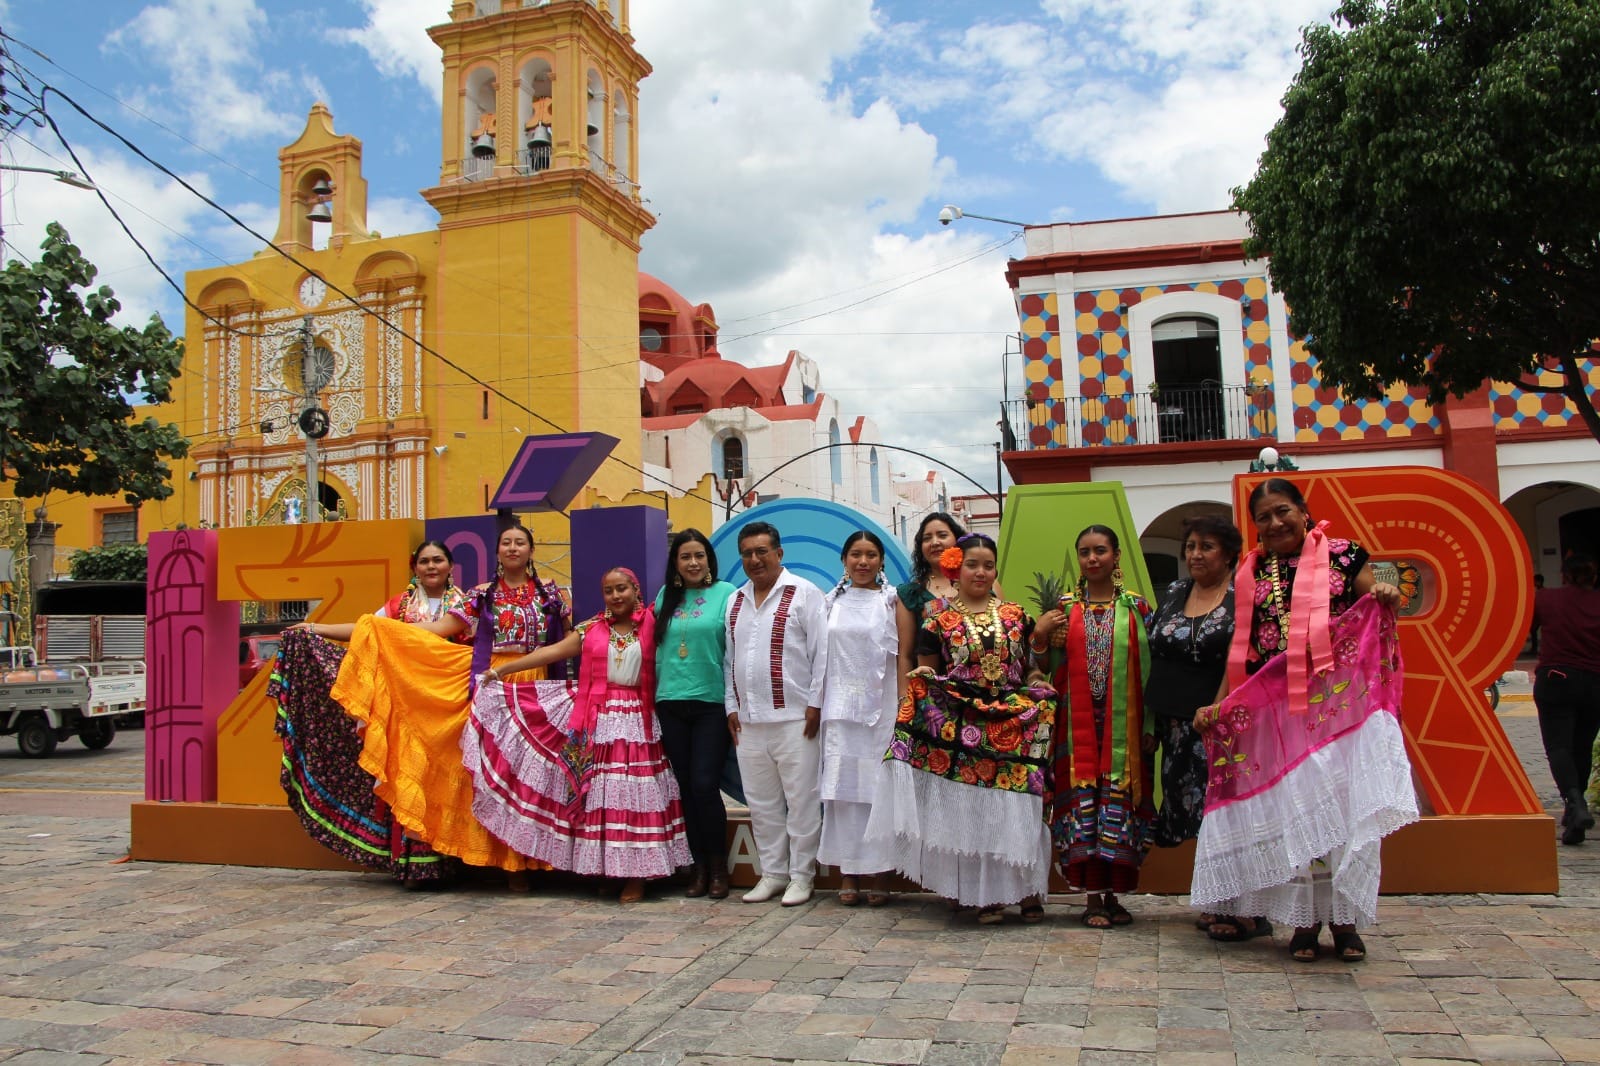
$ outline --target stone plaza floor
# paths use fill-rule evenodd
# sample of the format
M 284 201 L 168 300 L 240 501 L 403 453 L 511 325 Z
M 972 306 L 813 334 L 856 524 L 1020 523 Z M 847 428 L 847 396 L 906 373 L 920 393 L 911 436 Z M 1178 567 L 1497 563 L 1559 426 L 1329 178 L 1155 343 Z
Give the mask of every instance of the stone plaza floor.
M 142 795 L 142 734 L 128 732 L 96 754 L 71 741 L 46 761 L 0 751 L 0 1062 L 21 1063 L 405 1063 L 436 1060 L 517 1064 L 819 1062 L 1026 1064 L 1310 1064 L 1600 1061 L 1600 841 L 1560 849 L 1560 895 L 1384 897 L 1366 964 L 1294 963 L 1284 950 L 1289 931 L 1240 945 L 1216 944 L 1195 930 L 1183 897 L 1128 896 L 1136 924 L 1108 932 L 1078 924 L 1079 898 L 1055 897 L 1042 924 L 980 927 L 925 896 L 902 896 L 883 909 L 843 908 L 829 892 L 798 908 L 686 899 L 666 889 L 629 908 L 553 884 L 515 895 L 488 884 L 444 893 L 407 893 L 378 876 L 125 862 L 128 803 Z M 1525 685 L 1501 703 L 1501 717 L 1541 795 L 1554 802 Z

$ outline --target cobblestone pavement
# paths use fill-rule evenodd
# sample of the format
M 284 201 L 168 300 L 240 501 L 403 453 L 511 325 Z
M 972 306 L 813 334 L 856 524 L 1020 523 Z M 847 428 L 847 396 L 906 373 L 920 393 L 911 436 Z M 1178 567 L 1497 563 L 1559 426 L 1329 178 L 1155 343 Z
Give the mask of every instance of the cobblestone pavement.
M 8 1063 L 402 1063 L 432 1060 L 521 1064 L 815 1062 L 1066 1064 L 1243 1064 L 1600 1061 L 1600 843 L 1560 850 L 1563 892 L 1557 897 L 1385 897 L 1365 965 L 1290 962 L 1286 936 L 1225 947 L 1196 932 L 1182 898 L 1129 897 L 1136 924 L 1107 933 L 1083 928 L 1063 898 L 1041 925 L 980 928 L 925 897 L 902 897 L 883 909 L 843 909 L 829 892 L 800 908 L 683 899 L 666 890 L 631 908 L 552 884 L 520 896 L 487 885 L 444 893 L 405 893 L 378 876 L 126 863 L 127 803 L 141 791 L 142 735 L 123 733 L 108 752 L 82 753 L 69 743 L 52 760 L 24 761 L 0 752 L 0 1059 Z M 1510 692 L 1500 712 L 1541 793 L 1554 800 L 1525 693 Z

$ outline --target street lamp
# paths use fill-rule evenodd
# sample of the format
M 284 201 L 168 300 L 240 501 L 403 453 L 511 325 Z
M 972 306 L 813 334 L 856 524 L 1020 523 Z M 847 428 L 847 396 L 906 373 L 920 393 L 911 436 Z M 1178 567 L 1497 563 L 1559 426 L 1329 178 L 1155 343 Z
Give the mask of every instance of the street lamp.
M 71 171 L 23 165 L 5 164 L 0 164 L 0 170 L 41 174 L 50 176 L 59 182 L 77 188 L 87 190 L 94 190 L 95 186 L 81 176 Z
M 1031 224 L 1014 220 L 1010 220 L 966 211 L 955 205 L 947 204 L 940 209 L 938 219 L 941 224 L 947 226 L 956 220 L 963 218 L 973 218 L 1026 228 Z
M 1280 454 L 1276 448 L 1270 445 L 1262 448 L 1256 459 L 1251 462 L 1249 469 L 1250 473 L 1269 473 L 1283 471 L 1296 471 L 1299 467 L 1288 457 Z

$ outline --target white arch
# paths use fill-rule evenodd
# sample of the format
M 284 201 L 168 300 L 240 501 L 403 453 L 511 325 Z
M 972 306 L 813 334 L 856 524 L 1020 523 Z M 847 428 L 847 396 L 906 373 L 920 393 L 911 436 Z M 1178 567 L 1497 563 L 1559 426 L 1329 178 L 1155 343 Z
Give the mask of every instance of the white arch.
M 1146 392 L 1156 382 L 1152 328 L 1159 321 L 1174 317 L 1201 317 L 1213 319 L 1217 325 L 1223 387 L 1246 385 L 1246 359 L 1241 322 L 1242 307 L 1239 301 L 1211 293 L 1185 291 L 1165 294 L 1136 303 L 1127 311 L 1133 392 Z M 1246 410 L 1233 410 L 1234 405 L 1224 405 L 1227 412 L 1227 435 L 1229 439 L 1244 439 L 1247 435 Z M 1139 426 L 1140 440 L 1159 440 L 1157 426 Z M 1153 420 L 1154 405 L 1141 405 L 1142 412 L 1147 406 L 1151 414 L 1140 417 Z

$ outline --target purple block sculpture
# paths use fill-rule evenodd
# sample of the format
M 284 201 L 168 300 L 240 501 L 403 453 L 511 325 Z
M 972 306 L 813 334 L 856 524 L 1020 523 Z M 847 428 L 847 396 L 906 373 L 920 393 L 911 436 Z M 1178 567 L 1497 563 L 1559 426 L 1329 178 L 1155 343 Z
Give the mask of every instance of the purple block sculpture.
M 664 580 L 666 571 L 667 517 L 664 511 L 646 505 L 574 511 L 571 516 L 572 568 L 574 618 L 581 619 L 598 613 L 605 608 L 600 586 L 603 575 L 613 567 L 626 566 L 640 577 L 645 604 L 651 603 Z
M 239 604 L 218 600 L 218 540 L 214 530 L 155 531 L 149 538 L 147 616 L 146 800 L 154 801 L 214 802 L 217 797 L 217 720 L 238 691 L 238 674 L 234 667 L 239 641 Z
M 491 500 L 491 508 L 498 511 L 536 512 L 565 510 L 619 442 L 617 438 L 597 432 L 528 436 L 512 461 L 505 477 Z
M 454 563 L 454 582 L 465 591 L 490 580 L 495 574 L 498 537 L 502 523 L 495 515 L 427 519 L 425 523 L 425 539 L 442 541 L 450 550 Z

